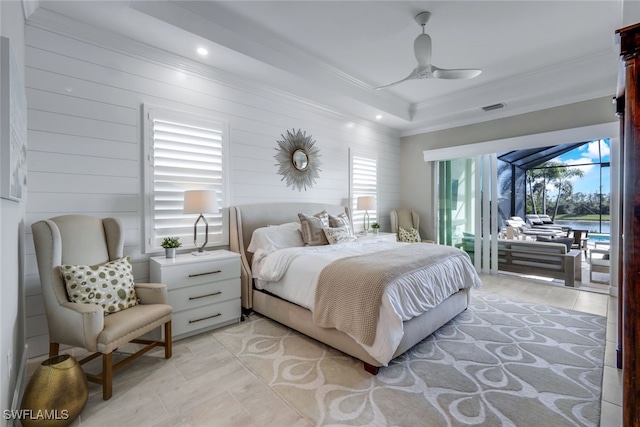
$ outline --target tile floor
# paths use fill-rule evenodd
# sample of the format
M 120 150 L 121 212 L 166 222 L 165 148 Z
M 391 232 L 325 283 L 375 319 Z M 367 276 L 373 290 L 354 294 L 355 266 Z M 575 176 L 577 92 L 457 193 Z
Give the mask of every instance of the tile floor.
M 80 417 L 74 421 L 73 426 L 204 426 L 310 426 L 310 424 L 257 377 L 249 371 L 208 332 L 173 343 L 173 357 L 168 360 L 163 359 L 161 348 L 148 353 L 156 357 L 142 357 L 116 373 L 112 400 L 103 401 L 100 386 L 91 383 L 89 400 Z M 499 276 L 483 276 L 483 292 L 496 293 L 515 299 L 541 303 L 606 316 L 608 320 L 607 329 L 603 383 L 601 427 L 622 426 L 622 373 L 615 366 L 617 299 L 604 294 L 542 284 L 499 274 Z M 29 373 L 33 372 L 45 356 L 29 360 Z M 82 350 L 71 349 L 64 351 L 82 358 Z

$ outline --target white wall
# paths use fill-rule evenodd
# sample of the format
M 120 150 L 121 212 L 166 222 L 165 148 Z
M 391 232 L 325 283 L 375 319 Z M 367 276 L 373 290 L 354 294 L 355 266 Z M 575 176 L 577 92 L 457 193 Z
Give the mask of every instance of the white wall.
M 24 350 L 25 336 L 23 278 L 24 244 L 24 219 L 25 203 L 0 199 L 0 267 L 0 410 L 10 409 L 15 387 L 18 379 L 18 373 Z M 24 81 L 24 19 L 21 3 L 17 1 L 1 1 L 0 6 L 0 35 L 9 38 L 15 59 Z M 1 426 L 9 425 L 7 420 L 2 417 Z M 2 115 L 8 114 L 8 111 L 0 111 Z M 3 92 L 2 96 L 9 96 Z
M 148 103 L 193 111 L 199 114 L 226 120 L 230 123 L 230 205 L 274 201 L 307 201 L 346 203 L 349 192 L 349 148 L 377 153 L 379 161 L 379 212 L 383 229 L 389 229 L 389 211 L 399 204 L 400 133 L 369 123 L 349 123 L 352 119 L 311 105 L 303 101 L 248 82 L 246 86 L 219 82 L 205 76 L 183 72 L 168 63 L 178 63 L 178 57 L 165 62 L 123 52 L 122 45 L 99 46 L 80 36 L 63 35 L 30 22 L 26 30 L 26 71 L 29 129 L 29 196 L 26 221 L 27 237 L 26 271 L 27 329 L 30 357 L 47 351 L 47 330 L 30 227 L 34 221 L 70 213 L 118 217 L 126 227 L 125 253 L 132 255 L 136 280 L 144 281 L 148 278 L 148 256 L 141 252 L 141 104 Z M 313 136 L 320 151 L 322 164 L 317 185 L 305 192 L 293 191 L 282 182 L 274 160 L 276 142 L 287 129 L 301 129 Z M 167 55 L 152 51 L 156 58 Z

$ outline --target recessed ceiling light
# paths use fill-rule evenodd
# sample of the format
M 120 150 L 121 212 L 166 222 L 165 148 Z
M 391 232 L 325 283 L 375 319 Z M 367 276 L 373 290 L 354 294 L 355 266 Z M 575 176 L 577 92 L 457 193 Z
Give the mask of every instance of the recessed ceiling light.
M 203 47 L 199 47 L 198 49 L 197 47 L 197 53 L 202 56 L 204 56 L 208 55 L 208 51 L 207 49 Z
M 375 118 L 378 120 L 382 119 L 382 115 L 378 114 Z

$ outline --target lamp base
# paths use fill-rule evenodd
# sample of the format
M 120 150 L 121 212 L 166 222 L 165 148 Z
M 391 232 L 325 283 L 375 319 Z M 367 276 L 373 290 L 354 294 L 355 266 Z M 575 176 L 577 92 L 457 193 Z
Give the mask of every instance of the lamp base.
M 204 256 L 211 255 L 211 253 L 207 251 L 195 251 L 190 253 L 192 254 L 190 255 L 197 256 Z

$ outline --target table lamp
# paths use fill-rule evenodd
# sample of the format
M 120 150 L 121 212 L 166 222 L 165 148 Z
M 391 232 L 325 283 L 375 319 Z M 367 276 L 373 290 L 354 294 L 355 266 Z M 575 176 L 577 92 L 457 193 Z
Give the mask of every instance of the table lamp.
M 208 242 L 208 223 L 203 214 L 206 213 L 218 213 L 217 195 L 215 191 L 209 190 L 193 190 L 184 192 L 184 208 L 183 212 L 186 214 L 200 214 L 194 224 L 194 246 L 198 249 L 197 252 L 192 252 L 192 255 L 204 255 L 208 253 L 204 249 Z M 205 239 L 201 246 L 198 246 L 197 241 L 197 228 L 200 220 L 203 220 L 205 224 Z
M 357 210 L 365 210 L 364 218 L 364 222 L 363 227 L 365 235 L 368 233 L 369 225 L 369 220 L 368 209 L 374 209 L 375 203 L 375 196 L 361 196 L 357 198 Z

